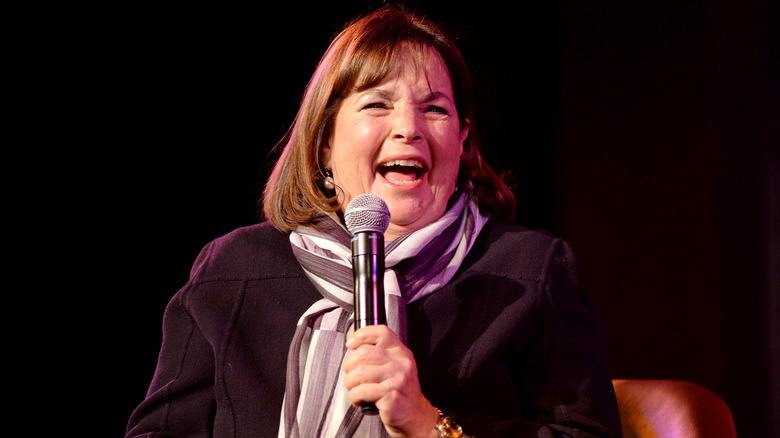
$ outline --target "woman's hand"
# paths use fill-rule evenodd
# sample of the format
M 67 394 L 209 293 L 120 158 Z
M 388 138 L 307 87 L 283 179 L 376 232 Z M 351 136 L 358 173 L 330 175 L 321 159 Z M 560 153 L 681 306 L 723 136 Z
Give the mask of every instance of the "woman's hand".
M 350 331 L 347 336 L 346 347 L 353 351 L 344 359 L 343 368 L 346 374 L 345 384 L 349 392 L 349 399 L 354 405 L 359 405 L 363 402 L 374 402 L 379 412 L 380 417 L 388 433 L 393 437 L 438 437 L 435 427 L 439 417 L 438 412 L 422 394 L 419 383 L 416 364 L 412 353 L 386 325 L 374 325 L 362 328 L 355 332 Z

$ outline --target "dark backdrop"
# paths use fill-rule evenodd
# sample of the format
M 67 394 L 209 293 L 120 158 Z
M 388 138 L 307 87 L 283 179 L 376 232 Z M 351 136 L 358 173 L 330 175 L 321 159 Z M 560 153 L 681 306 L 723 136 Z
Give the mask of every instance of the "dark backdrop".
M 779 433 L 778 282 L 778 119 L 777 6 L 768 0 L 748 0 L 732 5 L 717 1 L 559 1 L 523 3 L 508 9 L 507 3 L 485 1 L 445 7 L 423 4 L 417 9 L 448 25 L 459 40 L 473 73 L 478 101 L 477 122 L 488 159 L 499 169 L 511 171 L 520 205 L 519 223 L 552 231 L 574 244 L 606 330 L 613 377 L 683 379 L 702 384 L 722 396 L 733 410 L 740 437 L 770 436 Z M 100 422 L 109 434 L 121 436 L 128 416 L 142 399 L 155 367 L 163 307 L 186 279 L 192 262 L 203 244 L 231 230 L 257 221 L 257 202 L 268 167 L 267 155 L 292 122 L 302 90 L 330 39 L 346 20 L 366 11 L 370 2 L 307 5 L 287 4 L 260 7 L 127 5 L 86 11 L 52 45 L 68 78 L 56 85 L 64 100 L 62 132 L 75 141 L 67 156 L 85 161 L 69 175 L 79 196 L 66 206 L 84 217 L 70 236 L 90 253 L 82 268 L 90 273 L 87 288 L 100 306 L 90 310 L 88 343 L 92 358 L 87 384 L 96 391 Z

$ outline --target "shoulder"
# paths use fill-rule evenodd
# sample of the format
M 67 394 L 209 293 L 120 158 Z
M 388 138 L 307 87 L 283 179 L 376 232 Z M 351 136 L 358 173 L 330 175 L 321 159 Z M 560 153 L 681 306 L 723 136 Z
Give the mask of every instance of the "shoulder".
M 487 239 L 493 245 L 515 247 L 521 245 L 530 249 L 540 249 L 549 247 L 559 240 L 556 236 L 547 231 L 530 229 L 523 226 L 512 220 L 499 217 L 491 217 L 483 229 L 480 238 Z
M 478 269 L 489 270 L 492 274 L 509 277 L 520 277 L 531 280 L 538 280 L 545 276 L 556 253 L 563 250 L 566 245 L 564 241 L 547 231 L 529 229 L 512 220 L 496 217 L 492 217 L 485 225 L 470 254 L 474 267 Z
M 289 234 L 279 231 L 268 222 L 239 228 L 212 241 L 203 248 L 192 268 L 191 278 L 203 281 L 234 279 L 251 279 L 270 275 L 280 277 L 300 274 L 300 267 L 292 252 L 289 240 Z

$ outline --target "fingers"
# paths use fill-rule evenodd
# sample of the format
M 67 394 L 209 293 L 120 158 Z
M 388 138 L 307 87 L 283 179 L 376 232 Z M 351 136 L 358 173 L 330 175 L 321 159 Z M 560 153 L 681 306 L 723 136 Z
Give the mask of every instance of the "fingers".
M 356 332 L 350 329 L 347 335 L 346 347 L 353 351 L 344 359 L 343 368 L 348 375 L 357 369 L 355 368 L 362 367 L 356 375 L 362 377 L 362 381 L 369 382 L 376 382 L 385 378 L 380 369 L 365 370 L 367 366 L 382 366 L 392 361 L 392 355 L 397 352 L 391 350 L 395 344 L 392 338 L 397 338 L 385 325 L 364 327 Z M 372 378 L 366 378 L 370 370 Z
M 357 376 L 361 376 L 363 381 L 369 382 L 384 378 L 382 372 L 382 367 L 393 360 L 387 351 L 372 345 L 364 344 L 349 353 L 344 360 L 342 368 L 348 375 L 353 373 Z M 370 379 L 366 377 L 369 373 L 373 376 L 376 375 L 376 379 Z
M 384 348 L 389 347 L 396 344 L 400 344 L 400 339 L 385 325 L 372 325 L 361 328 L 355 332 L 352 328 L 348 331 L 347 336 L 346 347 L 353 350 L 357 349 L 362 345 L 375 345 Z
M 349 389 L 350 400 L 356 404 L 363 401 L 375 402 L 383 398 L 391 400 L 400 393 L 407 393 L 414 388 L 418 388 L 416 365 L 412 354 L 394 333 L 385 326 L 380 325 L 362 328 L 353 333 L 349 332 L 347 336 L 347 347 L 352 350 L 346 357 L 343 363 L 343 369 L 345 373 L 345 386 Z
M 344 360 L 342 367 L 345 373 L 344 383 L 349 392 L 350 402 L 357 405 L 363 402 L 375 402 L 385 394 L 384 382 L 388 377 L 390 359 L 384 350 L 370 344 L 361 344 L 354 349 Z
M 380 365 L 360 363 L 358 360 L 353 367 L 345 362 L 345 371 L 344 383 L 348 390 L 350 401 L 356 405 L 362 402 L 379 402 L 381 398 L 385 404 L 396 403 L 398 399 L 419 392 L 419 385 L 416 378 L 416 369 L 407 358 L 400 358 Z M 351 372 L 346 370 L 351 367 Z
M 375 366 L 379 367 L 407 359 L 411 359 L 412 355 L 394 333 L 386 325 L 376 325 L 362 328 L 355 332 L 350 330 L 347 335 L 346 347 L 353 351 L 344 359 L 343 368 L 346 373 L 351 373 L 358 367 Z M 370 374 L 378 379 L 387 378 L 385 373 L 381 373 L 382 369 L 372 369 Z M 363 369 L 360 375 L 367 375 L 367 370 Z M 367 379 L 367 383 L 378 380 Z
M 411 436 L 433 431 L 433 427 L 439 415 L 421 392 L 414 355 L 392 331 L 385 325 L 366 326 L 356 331 L 350 330 L 347 334 L 346 347 L 350 349 L 343 362 L 344 380 L 350 402 L 356 405 L 366 402 L 375 403 L 384 425 L 391 436 Z

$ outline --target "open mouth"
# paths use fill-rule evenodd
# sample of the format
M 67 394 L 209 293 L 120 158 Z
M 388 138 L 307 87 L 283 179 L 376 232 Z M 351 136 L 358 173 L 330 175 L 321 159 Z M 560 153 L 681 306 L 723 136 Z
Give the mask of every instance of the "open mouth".
M 411 184 L 417 181 L 425 174 L 427 170 L 421 161 L 412 159 L 413 160 L 391 160 L 380 164 L 378 170 L 385 179 L 393 184 L 400 185 L 406 185 Z

